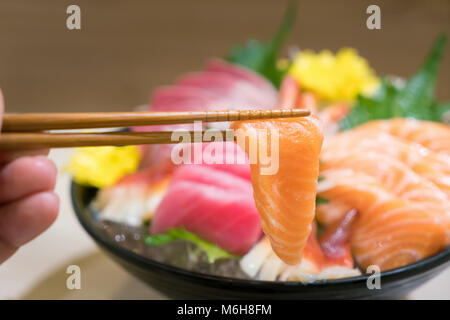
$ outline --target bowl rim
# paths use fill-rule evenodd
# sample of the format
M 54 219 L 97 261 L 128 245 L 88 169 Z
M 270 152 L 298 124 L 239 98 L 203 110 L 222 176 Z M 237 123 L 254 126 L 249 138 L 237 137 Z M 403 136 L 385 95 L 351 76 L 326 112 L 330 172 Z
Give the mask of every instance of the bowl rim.
M 226 277 L 200 273 L 201 272 L 192 271 L 159 262 L 136 253 L 119 245 L 104 235 L 91 223 L 84 217 L 89 210 L 84 209 L 79 206 L 76 200 L 77 196 L 76 188 L 89 188 L 96 189 L 98 188 L 80 185 L 71 179 L 70 188 L 70 193 L 72 205 L 76 216 L 78 220 L 87 233 L 100 245 L 114 252 L 126 261 L 133 261 L 143 267 L 150 267 L 160 269 L 166 272 L 175 273 L 182 276 L 204 281 L 215 281 L 244 285 L 265 286 L 270 285 L 271 289 L 275 286 L 284 288 L 309 287 L 318 287 L 362 283 L 366 283 L 371 274 L 364 274 L 359 276 L 334 279 L 330 279 L 316 280 L 312 282 L 290 281 L 274 281 L 251 279 L 243 279 Z M 411 264 L 401 267 L 381 272 L 380 279 L 392 278 L 398 276 L 408 277 L 408 275 L 414 275 L 418 270 L 428 271 L 450 262 L 450 246 L 434 255 Z

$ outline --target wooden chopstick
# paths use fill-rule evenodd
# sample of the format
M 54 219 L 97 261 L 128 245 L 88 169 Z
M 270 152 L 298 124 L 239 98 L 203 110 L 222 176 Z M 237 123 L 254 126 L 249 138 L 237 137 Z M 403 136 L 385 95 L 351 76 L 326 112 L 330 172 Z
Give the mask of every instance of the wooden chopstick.
M 2 133 L 0 136 L 0 150 L 10 151 L 15 150 L 45 149 L 50 148 L 64 148 L 75 147 L 98 146 L 116 146 L 131 145 L 154 144 L 173 144 L 181 142 L 171 139 L 173 131 L 157 131 L 155 132 L 114 132 L 92 133 L 35 133 Z M 199 131 L 198 132 L 188 131 L 190 135 L 190 141 L 194 141 L 194 134 L 201 135 L 202 139 L 204 138 L 203 132 Z M 225 141 L 227 137 L 226 131 L 218 131 L 222 136 L 222 141 Z M 205 140 L 201 141 L 210 142 Z
M 128 112 L 106 113 L 48 113 L 14 114 L 4 114 L 2 128 L 2 132 L 22 132 L 52 130 L 69 129 L 104 128 L 155 125 L 190 123 L 194 121 L 212 122 L 231 121 L 264 119 L 294 117 L 302 117 L 310 115 L 310 111 L 305 109 L 272 109 L 270 110 L 241 110 L 219 111 L 190 111 L 168 112 Z

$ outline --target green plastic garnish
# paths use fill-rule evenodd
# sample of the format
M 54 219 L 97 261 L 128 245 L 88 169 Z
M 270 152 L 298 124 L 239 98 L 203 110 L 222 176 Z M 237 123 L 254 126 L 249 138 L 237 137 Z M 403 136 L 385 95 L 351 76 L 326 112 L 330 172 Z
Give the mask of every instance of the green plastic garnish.
M 438 70 L 447 38 L 445 34 L 440 34 L 434 44 L 430 52 L 423 65 L 413 77 L 409 79 L 403 88 L 398 88 L 388 79 L 382 79 L 379 90 L 373 97 L 359 96 L 349 115 L 341 121 L 340 126 L 341 130 L 347 130 L 369 121 L 379 119 L 387 119 L 399 117 L 405 118 L 409 117 L 421 120 L 427 120 L 439 122 L 443 122 L 445 113 L 450 110 L 450 103 L 439 103 L 434 98 L 434 90 Z
M 263 43 L 257 40 L 251 40 L 245 45 L 237 45 L 233 47 L 230 54 L 227 58 L 228 61 L 244 66 L 261 74 L 273 83 L 276 87 L 280 86 L 283 77 L 287 70 L 287 68 L 281 70 L 277 65 L 278 55 L 286 39 L 290 32 L 295 21 L 297 11 L 298 1 L 296 0 L 290 0 L 282 23 L 276 34 L 267 43 Z
M 238 256 L 234 255 L 219 247 L 209 242 L 186 230 L 181 228 L 167 230 L 165 234 L 149 235 L 144 240 L 147 245 L 152 245 L 156 246 L 165 244 L 175 240 L 183 240 L 191 242 L 195 244 L 203 251 L 207 254 L 209 263 L 212 263 L 216 260 L 220 258 L 238 258 Z

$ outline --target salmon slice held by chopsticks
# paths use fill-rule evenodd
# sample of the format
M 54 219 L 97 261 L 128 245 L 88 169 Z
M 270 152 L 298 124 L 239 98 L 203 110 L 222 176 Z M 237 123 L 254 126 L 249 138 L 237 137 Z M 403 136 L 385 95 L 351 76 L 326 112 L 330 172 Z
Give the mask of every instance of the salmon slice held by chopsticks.
M 281 119 L 264 121 L 256 121 L 234 122 L 231 127 L 236 130 L 237 138 L 241 135 L 245 136 L 247 140 L 245 147 L 250 159 L 251 176 L 256 206 L 261 216 L 261 223 L 263 230 L 268 237 L 275 253 L 287 264 L 298 264 L 301 260 L 304 247 L 311 232 L 311 227 L 315 214 L 315 204 L 317 184 L 319 169 L 319 157 L 323 140 L 321 123 L 317 117 L 312 116 L 304 118 Z M 276 173 L 264 174 L 265 166 L 258 152 L 256 163 L 252 162 L 251 146 L 255 139 L 259 150 L 266 142 L 269 146 L 270 157 L 274 160 L 278 150 L 278 169 Z M 278 146 L 274 145 L 273 135 L 278 135 Z

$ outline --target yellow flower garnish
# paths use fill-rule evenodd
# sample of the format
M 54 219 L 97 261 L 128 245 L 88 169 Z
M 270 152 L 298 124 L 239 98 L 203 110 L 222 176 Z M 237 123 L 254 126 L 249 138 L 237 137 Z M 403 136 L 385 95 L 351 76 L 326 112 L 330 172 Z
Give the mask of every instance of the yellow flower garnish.
M 343 48 L 334 56 L 330 51 L 325 50 L 317 54 L 309 50 L 301 51 L 294 59 L 288 73 L 295 77 L 300 84 L 302 88 L 316 93 L 320 99 L 331 101 L 347 101 L 355 99 L 358 93 L 369 94 L 375 91 L 379 84 L 379 80 L 365 59 L 359 56 L 356 50 L 349 48 Z
M 112 185 L 127 173 L 131 173 L 137 170 L 140 159 L 140 150 L 135 146 L 125 146 L 123 147 L 89 147 L 77 149 L 72 156 L 66 168 L 72 175 L 76 182 L 81 184 L 94 186 L 100 188 Z

